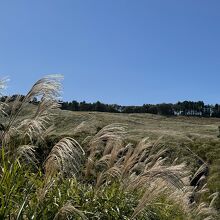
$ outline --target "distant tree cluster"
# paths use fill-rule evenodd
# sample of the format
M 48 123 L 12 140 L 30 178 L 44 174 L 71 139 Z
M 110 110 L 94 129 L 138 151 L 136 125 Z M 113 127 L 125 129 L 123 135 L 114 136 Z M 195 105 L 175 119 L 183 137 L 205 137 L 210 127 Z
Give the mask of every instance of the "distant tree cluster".
M 196 101 L 198 102 L 189 101 L 179 102 L 175 104 L 170 103 L 154 104 L 145 104 L 141 106 L 125 106 L 114 104 L 105 104 L 98 101 L 94 103 L 88 103 L 84 101 L 82 102 L 73 101 L 71 102 L 62 102 L 61 107 L 61 109 L 65 110 L 78 111 L 94 111 L 103 112 L 126 113 L 147 113 L 163 115 L 170 116 L 174 115 L 191 116 L 195 116 L 216 117 L 220 117 L 220 105 L 216 104 L 217 105 L 205 105 L 203 101 Z
M 61 110 L 80 111 L 95 111 L 100 112 L 123 113 L 147 113 L 163 115 L 168 116 L 178 115 L 187 116 L 192 116 L 215 117 L 220 117 L 220 104 L 211 105 L 207 105 L 202 101 L 192 102 L 194 101 L 188 101 L 178 102 L 175 104 L 170 103 L 154 104 L 145 104 L 141 106 L 125 106 L 114 104 L 104 104 L 99 101 L 92 103 L 88 103 L 84 101 L 82 102 L 78 102 L 74 100 L 70 102 L 61 102 Z M 13 95 L 11 96 L 4 96 L 0 97 L 0 102 L 11 102 L 15 101 L 18 95 Z M 38 104 L 37 98 L 34 98 L 30 103 Z M 25 97 L 22 95 L 20 95 L 20 101 Z
M 85 101 L 81 102 L 74 101 L 70 102 L 62 102 L 61 105 L 61 109 L 65 110 L 78 111 L 90 111 L 107 112 L 121 112 L 120 108 L 121 106 L 113 104 L 114 105 L 106 104 L 102 103 L 98 101 L 94 103 L 86 103 Z

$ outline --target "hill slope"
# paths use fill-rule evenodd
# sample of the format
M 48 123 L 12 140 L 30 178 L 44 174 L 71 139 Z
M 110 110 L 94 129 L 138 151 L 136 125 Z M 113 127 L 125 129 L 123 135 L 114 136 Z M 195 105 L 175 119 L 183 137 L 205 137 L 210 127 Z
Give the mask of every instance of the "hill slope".
M 58 110 L 55 120 L 55 130 L 50 134 L 57 136 L 72 136 L 79 140 L 83 140 L 86 136 L 95 134 L 99 130 L 106 125 L 113 123 L 122 123 L 127 125 L 128 131 L 127 137 L 128 141 L 138 141 L 142 138 L 149 137 L 152 141 L 162 137 L 161 142 L 167 145 L 170 150 L 170 155 L 172 158 L 177 157 L 183 161 L 187 161 L 188 165 L 195 169 L 201 165 L 201 161 L 205 162 L 209 168 L 209 173 L 207 183 L 211 193 L 213 193 L 220 190 L 220 174 L 219 170 L 220 164 L 220 139 L 217 137 L 219 133 L 218 128 L 220 124 L 220 119 L 212 118 L 184 117 L 166 117 L 157 115 L 145 114 L 127 114 L 113 113 L 91 112 L 75 112 Z M 220 198 L 217 201 L 216 207 L 220 207 Z
M 148 136 L 154 139 L 162 135 L 166 135 L 175 139 L 180 138 L 194 137 L 204 139 L 204 138 L 216 140 L 218 133 L 218 127 L 220 124 L 220 119 L 212 118 L 183 117 L 166 117 L 157 115 L 147 114 L 127 114 L 113 113 L 91 112 L 76 112 L 61 110 L 59 110 L 55 118 L 55 122 L 57 129 L 53 134 L 64 134 L 73 135 L 81 132 L 96 133 L 97 130 L 108 124 L 113 123 L 120 123 L 127 124 L 129 129 L 129 136 L 134 139 L 139 139 L 140 137 L 144 137 Z
M 77 112 L 62 110 L 57 110 L 54 121 L 54 129 L 48 133 L 49 138 L 59 138 L 63 136 L 70 136 L 76 138 L 77 141 L 81 142 L 86 137 L 94 134 L 106 125 L 113 123 L 119 123 L 126 124 L 128 132 L 126 136 L 126 139 L 131 142 L 141 141 L 140 140 L 145 137 L 149 137 L 151 140 L 155 140 L 162 136 L 161 142 L 167 145 L 170 150 L 168 156 L 174 158 L 178 157 L 180 161 L 186 161 L 188 165 L 195 169 L 198 168 L 202 161 L 208 164 L 209 170 L 208 181 L 207 181 L 209 189 L 213 193 L 220 190 L 220 176 L 219 172 L 220 162 L 220 139 L 217 137 L 219 133 L 218 128 L 220 124 L 220 119 L 212 118 L 186 117 L 179 116 L 177 117 L 167 117 L 149 114 L 130 114 L 91 112 Z M 18 120 L 22 120 L 30 116 L 36 106 L 31 105 L 24 110 Z M 220 207 L 220 200 L 218 200 L 217 207 Z M 1 119 L 3 123 L 7 120 L 7 118 Z

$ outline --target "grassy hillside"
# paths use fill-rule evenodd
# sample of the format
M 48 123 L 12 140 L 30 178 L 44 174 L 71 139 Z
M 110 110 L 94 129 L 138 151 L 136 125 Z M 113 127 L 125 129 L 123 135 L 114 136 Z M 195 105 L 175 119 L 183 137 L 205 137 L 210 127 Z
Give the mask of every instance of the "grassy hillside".
M 54 124 L 55 129 L 49 135 L 65 135 L 76 136 L 79 134 L 84 133 L 88 135 L 91 134 L 95 134 L 99 130 L 106 125 L 113 123 L 119 123 L 126 124 L 128 128 L 128 132 L 127 137 L 133 140 L 140 140 L 140 138 L 148 136 L 153 139 L 163 136 L 166 138 L 171 139 L 178 142 L 178 144 L 180 140 L 194 139 L 199 140 L 209 140 L 218 141 L 218 126 L 220 126 L 220 118 L 208 118 L 192 117 L 176 116 L 168 117 L 157 115 L 140 113 L 125 114 L 127 113 L 119 114 L 121 113 L 91 112 L 84 112 L 61 110 L 56 110 Z M 36 108 L 37 107 L 31 104 L 24 110 L 23 110 L 19 116 L 19 119 L 22 120 L 30 117 Z M 3 124 L 7 119 L 7 117 L 0 119 Z
M 201 160 L 208 164 L 209 170 L 208 179 L 207 177 L 208 186 L 212 193 L 220 190 L 220 176 L 219 172 L 220 162 L 220 140 L 218 137 L 218 127 L 220 124 L 220 119 L 214 118 L 184 117 L 180 116 L 176 117 L 170 117 L 148 114 L 127 114 L 113 113 L 91 112 L 77 112 L 62 110 L 56 110 L 56 113 L 54 121 L 54 127 L 48 134 L 48 141 L 57 140 L 63 137 L 68 136 L 73 137 L 80 142 L 84 140 L 87 136 L 94 135 L 102 128 L 107 125 L 114 123 L 121 123 L 127 125 L 127 130 L 126 139 L 130 142 L 137 142 L 143 138 L 148 137 L 153 141 L 154 141 L 161 137 L 161 142 L 170 148 L 170 157 L 179 159 L 179 161 L 186 161 L 191 168 L 196 169 L 201 165 Z M 21 121 L 27 117 L 28 119 L 37 106 L 31 104 L 24 110 L 19 117 Z M 220 207 L 220 202 L 216 205 Z
M 193 152 L 199 156 L 203 161 L 207 163 L 209 167 L 208 184 L 212 192 L 220 191 L 220 176 L 219 172 L 220 162 L 220 140 L 218 137 L 218 127 L 220 124 L 220 119 L 214 118 L 182 117 L 166 117 L 157 115 L 145 114 L 122 114 L 112 113 L 90 112 L 77 112 L 63 111 L 59 110 L 55 119 L 56 129 L 50 133 L 51 135 L 60 136 L 72 136 L 78 139 L 82 139 L 89 135 L 93 135 L 103 127 L 106 125 L 113 123 L 120 123 L 127 124 L 128 130 L 126 137 L 129 141 L 139 141 L 141 138 L 148 137 L 152 140 L 156 140 L 162 136 L 161 142 L 164 143 L 173 150 L 172 156 L 184 160 L 187 158 L 188 163 L 193 166 L 200 165 L 200 160 Z M 196 162 L 197 164 L 191 164 Z
M 167 117 L 149 114 L 122 114 L 112 113 L 90 112 L 79 112 L 63 111 L 59 110 L 55 119 L 55 130 L 50 133 L 56 136 L 72 136 L 78 139 L 82 139 L 88 135 L 93 135 L 103 127 L 112 123 L 122 123 L 127 125 L 128 129 L 127 137 L 128 141 L 138 141 L 144 137 L 148 137 L 152 140 L 156 140 L 162 136 L 161 142 L 165 143 L 171 150 L 172 157 L 177 157 L 183 161 L 188 161 L 188 165 L 194 167 L 198 167 L 201 161 L 188 149 L 190 149 L 209 165 L 209 174 L 207 180 L 208 186 L 212 194 L 213 193 L 220 190 L 220 174 L 219 170 L 220 164 L 220 140 L 218 137 L 218 127 L 220 124 L 220 119 L 214 118 L 184 117 Z M 217 206 L 220 207 L 219 199 Z
M 116 114 L 92 112 L 72 112 L 59 110 L 57 102 L 61 85 L 59 76 L 48 76 L 36 82 L 25 97 L 18 96 L 13 102 L 9 100 L 5 103 L 1 103 L 2 116 L 0 122 L 1 131 L 0 178 L 0 219 L 127 219 L 147 219 L 151 220 L 162 219 L 183 219 L 216 219 L 218 214 L 215 209 L 220 207 L 218 193 L 220 189 L 219 166 L 220 145 L 218 133 L 219 120 L 199 118 L 168 117 L 146 114 Z M 30 104 L 35 97 L 41 97 L 38 105 Z
M 112 113 L 90 112 L 74 112 L 62 110 L 59 110 L 55 118 L 55 122 L 57 130 L 52 133 L 57 134 L 65 134 L 73 135 L 82 132 L 93 134 L 98 130 L 104 126 L 111 123 L 120 123 L 127 124 L 130 132 L 128 134 L 131 139 L 137 139 L 148 136 L 153 139 L 157 138 L 163 135 L 172 138 L 176 140 L 190 138 L 204 139 L 208 139 L 217 140 L 218 131 L 218 127 L 220 124 L 220 119 L 210 118 L 184 117 L 166 117 L 157 115 L 147 114 L 128 114 Z

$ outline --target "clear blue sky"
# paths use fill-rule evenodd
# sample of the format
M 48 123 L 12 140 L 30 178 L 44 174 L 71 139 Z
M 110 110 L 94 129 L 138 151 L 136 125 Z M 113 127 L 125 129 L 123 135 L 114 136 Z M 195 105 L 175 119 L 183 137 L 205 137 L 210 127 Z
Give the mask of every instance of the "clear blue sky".
M 55 73 L 60 73 L 65 75 L 63 99 L 93 102 L 99 100 L 106 103 L 116 103 L 126 105 L 139 105 L 146 103 L 176 102 L 180 100 L 203 100 L 208 103 L 220 103 L 220 0 L 214 0 L 36 0 L 21 0 L 17 1 L 7 0 L 0 0 L 0 76 L 8 75 L 11 79 L 8 90 L 9 93 L 25 93 L 34 81 L 46 74 Z

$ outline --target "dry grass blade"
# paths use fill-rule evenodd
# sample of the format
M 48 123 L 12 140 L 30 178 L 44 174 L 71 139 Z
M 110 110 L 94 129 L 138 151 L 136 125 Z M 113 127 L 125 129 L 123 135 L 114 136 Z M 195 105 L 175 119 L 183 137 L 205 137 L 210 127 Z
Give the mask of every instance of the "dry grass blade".
M 55 179 L 47 179 L 49 178 L 45 179 L 44 183 L 42 187 L 37 189 L 36 193 L 37 195 L 38 202 L 41 203 L 43 202 L 46 196 L 46 195 L 48 192 L 54 185 L 56 181 Z
M 68 219 L 68 216 L 72 215 L 76 215 L 77 216 L 81 218 L 79 219 L 86 220 L 88 219 L 84 214 L 83 212 L 76 208 L 70 203 L 72 202 L 67 202 L 59 211 L 55 216 L 54 219 L 55 220 Z
M 61 139 L 52 149 L 45 162 L 45 168 L 47 177 L 48 176 L 52 175 L 58 172 L 60 172 L 63 174 L 74 175 L 78 172 L 81 165 L 81 161 L 82 157 L 85 153 L 84 151 L 78 142 L 72 138 L 68 137 Z
M 28 145 L 22 145 L 17 148 L 16 153 L 17 159 L 21 162 L 27 162 L 32 164 L 36 166 L 37 166 L 38 160 L 36 159 L 35 152 L 36 146 Z
M 204 220 L 216 220 L 211 216 L 209 216 L 203 219 Z
M 215 202 L 219 195 L 219 192 L 216 192 L 214 193 L 208 197 L 213 199 L 211 201 L 210 203 L 209 206 L 211 209 L 213 207 Z
M 194 182 L 194 185 L 198 183 L 198 182 L 202 176 L 200 176 L 204 174 L 202 173 L 205 173 L 207 169 L 207 164 L 202 164 L 198 169 L 194 175 L 191 180 L 191 183 Z

